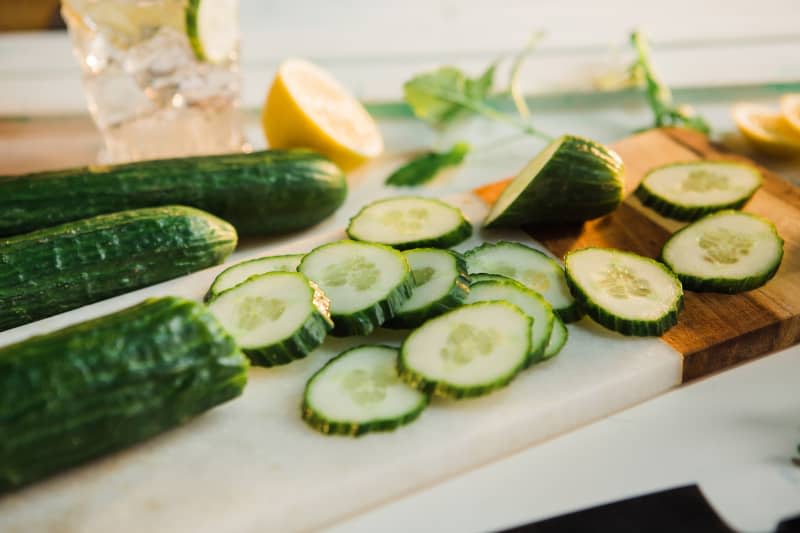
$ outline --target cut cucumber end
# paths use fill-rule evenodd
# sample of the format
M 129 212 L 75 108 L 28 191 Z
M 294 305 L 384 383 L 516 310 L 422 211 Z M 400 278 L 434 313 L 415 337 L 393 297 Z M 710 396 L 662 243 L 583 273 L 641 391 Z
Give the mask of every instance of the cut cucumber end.
M 344 352 L 332 359 L 309 379 L 305 389 L 302 411 L 302 418 L 313 428 L 323 434 L 357 436 L 370 432 L 393 430 L 416 419 L 428 404 L 428 396 L 405 384 L 399 377 L 396 365 L 398 350 L 392 347 L 379 345 L 363 345 Z
M 238 6 L 239 0 L 189 0 L 186 9 L 186 30 L 188 39 L 197 58 L 210 63 L 222 63 L 234 59 L 238 48 L 239 35 Z

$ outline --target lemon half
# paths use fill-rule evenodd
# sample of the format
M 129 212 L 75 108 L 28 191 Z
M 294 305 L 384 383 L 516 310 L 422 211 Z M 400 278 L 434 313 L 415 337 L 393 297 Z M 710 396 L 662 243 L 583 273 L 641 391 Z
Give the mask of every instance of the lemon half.
M 732 112 L 735 123 L 742 134 L 758 149 L 764 152 L 780 156 L 800 155 L 800 130 L 795 130 L 782 113 L 760 105 L 747 103 L 735 104 Z

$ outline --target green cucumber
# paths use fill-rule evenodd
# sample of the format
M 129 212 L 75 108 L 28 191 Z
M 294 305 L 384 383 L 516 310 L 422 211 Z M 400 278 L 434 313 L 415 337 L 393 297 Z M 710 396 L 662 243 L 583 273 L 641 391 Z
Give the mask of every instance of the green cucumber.
M 184 422 L 212 407 L 240 395 L 246 383 L 248 362 L 233 340 L 203 305 L 179 298 L 167 297 L 148 300 L 133 307 L 48 334 L 34 337 L 0 349 L 0 453 L 0 490 L 12 489 L 40 479 L 93 458 L 131 445 Z
M 272 150 L 243 154 L 230 154 L 144 161 L 113 166 L 93 166 L 0 178 L 0 236 L 15 235 L 97 215 L 144 207 L 178 204 L 194 207 L 211 213 L 231 223 L 241 235 L 266 235 L 299 230 L 316 224 L 334 212 L 344 201 L 347 191 L 347 182 L 340 169 L 318 154 L 305 150 L 278 151 Z
M 635 193 L 642 203 L 664 216 L 683 221 L 692 221 L 710 213 L 722 210 L 742 207 L 752 196 L 761 185 L 761 175 L 757 168 L 748 164 L 725 161 L 696 161 L 670 164 L 653 169 L 646 174 Z
M 428 404 L 428 396 L 407 385 L 399 379 L 396 366 L 398 349 L 380 345 L 362 345 L 343 352 L 329 361 L 309 379 L 306 386 L 302 408 L 302 417 L 312 428 L 323 433 L 356 436 L 375 431 L 389 431 L 415 420 Z
M 560 319 L 558 315 L 554 315 L 554 321 L 550 337 L 543 356 L 544 359 L 550 359 L 559 353 L 568 340 L 568 330 L 564 322 Z
M 398 369 L 401 379 L 413 387 L 425 393 L 455 399 L 480 396 L 507 385 L 529 361 L 532 319 L 516 306 L 501 300 L 464 305 L 428 321 L 411 333 L 402 344 L 398 364 Z
M 210 301 L 220 293 L 245 281 L 252 276 L 272 272 L 296 272 L 304 254 L 294 254 L 292 255 L 283 255 L 258 258 L 237 263 L 227 268 L 218 274 L 205 296 L 205 301 Z
M 679 312 L 683 305 L 683 293 L 681 283 L 669 269 L 655 260 L 615 249 L 597 248 L 586 248 L 567 253 L 565 260 L 567 281 L 580 307 L 595 321 L 607 328 L 625 335 L 644 336 L 656 336 L 662 334 L 677 323 Z
M 707 216 L 685 227 L 674 234 L 663 247 L 662 258 L 666 265 L 673 270 L 687 290 L 732 293 L 747 291 L 762 286 L 776 274 L 783 256 L 783 241 L 770 221 L 752 214 L 730 210 L 725 210 Z
M 470 280 L 468 276 L 465 262 L 461 256 L 451 251 L 433 248 L 421 248 L 405 251 L 404 254 L 410 265 L 415 285 L 410 298 L 398 308 L 396 316 L 385 323 L 383 327 L 398 328 L 415 328 L 427 320 L 462 304 L 469 292 Z
M 490 301 L 504 301 L 515 305 L 532 319 L 530 335 L 531 339 L 526 367 L 542 360 L 551 335 L 554 319 L 554 313 L 550 304 L 538 293 L 511 279 L 505 280 L 490 280 L 475 282 L 471 287 L 465 303 L 472 303 Z
M 521 243 L 501 241 L 496 243 L 485 243 L 466 252 L 465 256 L 470 275 L 480 273 L 500 275 L 513 279 L 542 295 L 551 305 L 554 311 L 565 322 L 577 321 L 582 315 L 573 298 L 566 283 L 563 268 L 557 262 L 540 251 Z
M 254 276 L 235 286 L 218 294 L 209 304 L 209 308 L 254 364 L 264 366 L 282 365 L 304 357 L 323 342 L 333 325 L 329 312 L 330 302 L 320 289 L 301 274 L 296 272 L 272 272 Z
M 238 238 L 234 228 L 226 222 L 199 210 L 181 206 L 163 206 L 102 215 L 6 239 L 0 241 L 0 316 L 0 330 L 4 330 L 222 263 L 235 247 Z
M 351 219 L 347 229 L 347 234 L 351 239 L 384 244 L 401 250 L 426 247 L 447 248 L 462 242 L 472 234 L 472 226 L 466 219 L 460 209 L 436 199 L 411 196 L 401 196 L 375 201 L 365 206 Z
M 395 316 L 399 307 L 410 297 L 414 284 L 409 264 L 402 253 L 390 247 L 372 243 L 343 240 L 319 246 L 304 256 L 298 270 L 321 287 L 323 291 L 331 300 L 330 312 L 334 323 L 332 334 L 337 336 L 368 335 L 377 327 Z
M 570 135 L 564 135 L 555 140 L 526 165 L 503 191 L 491 209 L 484 222 L 484 227 L 491 228 L 544 224 L 577 223 L 607 215 L 617 208 L 622 201 L 624 192 L 623 163 L 619 155 L 603 145 L 590 140 Z
M 237 52 L 239 39 L 239 17 L 238 0 L 188 0 L 185 10 L 185 17 L 186 33 L 191 46 L 198 59 L 212 63 L 221 63 L 234 60 Z

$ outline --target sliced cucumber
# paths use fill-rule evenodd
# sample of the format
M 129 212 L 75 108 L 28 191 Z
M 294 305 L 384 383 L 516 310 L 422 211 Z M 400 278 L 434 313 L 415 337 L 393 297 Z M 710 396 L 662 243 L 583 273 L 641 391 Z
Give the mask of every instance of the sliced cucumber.
M 377 345 L 363 345 L 344 352 L 332 359 L 311 377 L 306 385 L 302 409 L 302 417 L 311 427 L 325 434 L 338 434 L 355 436 L 374 431 L 385 431 L 392 430 L 417 418 L 428 403 L 428 396 L 409 386 L 399 379 L 396 366 L 398 350 L 392 347 Z
M 530 351 L 530 333 L 532 319 L 518 307 L 506 302 L 494 301 L 464 305 L 426 322 L 408 336 L 402 345 L 398 362 L 398 368 L 401 379 L 420 391 L 450 398 L 463 398 L 483 395 L 508 384 L 527 363 Z
M 544 359 L 550 359 L 559 353 L 568 340 L 568 329 L 562 320 L 556 315 L 554 315 L 553 325 L 550 337 L 544 353 Z
M 497 274 L 479 273 L 470 273 L 469 276 L 472 284 L 483 281 L 500 281 L 511 280 L 516 281 L 509 277 Z
M 335 325 L 332 334 L 337 336 L 358 335 L 368 335 L 378 326 L 395 316 L 398 308 L 410 297 L 414 283 L 408 262 L 402 253 L 389 247 L 377 244 L 343 240 L 316 247 L 303 258 L 298 270 L 319 285 L 331 301 L 330 311 Z
M 678 220 L 687 221 L 695 220 L 707 214 L 729 208 L 739 208 L 749 200 L 761 184 L 761 174 L 753 165 L 726 161 L 703 161 L 670 164 L 651 170 L 644 178 L 636 190 L 636 195 L 644 205 L 648 206 L 664 216 Z
M 675 275 L 659 262 L 635 254 L 614 249 L 596 248 L 586 248 L 568 253 L 565 258 L 567 279 L 574 296 L 583 310 L 599 324 L 625 335 L 648 336 L 660 335 L 677 323 L 677 317 L 683 303 L 682 285 Z
M 404 254 L 410 265 L 415 284 L 411 297 L 398 308 L 396 316 L 384 324 L 385 327 L 398 328 L 414 328 L 431 318 L 461 305 L 469 292 L 470 283 L 464 259 L 452 251 L 433 248 L 421 248 L 405 251 Z
M 328 309 L 330 302 L 321 290 L 300 273 L 272 272 L 251 277 L 246 281 L 220 293 L 208 306 L 211 311 L 234 338 L 242 350 L 255 365 L 270 366 L 286 364 L 303 357 L 322 343 L 333 326 Z
M 189 41 L 195 54 L 198 59 L 212 63 L 220 63 L 235 59 L 239 39 L 238 0 L 188 0 L 185 13 L 186 30 Z
M 406 249 L 430 247 L 445 248 L 456 245 L 470 236 L 472 232 L 472 226 L 465 218 L 460 209 L 436 199 L 408 196 L 384 199 L 368 204 L 350 220 L 347 233 L 351 239 L 385 244 L 398 249 Z
M 581 314 L 567 286 L 563 268 L 553 259 L 539 251 L 520 243 L 503 241 L 496 243 L 486 243 L 470 250 L 465 255 L 469 274 L 485 273 L 505 276 L 517 281 L 541 294 L 550 304 L 563 321 L 570 322 L 580 319 Z
M 728 210 L 709 215 L 685 227 L 673 235 L 663 247 L 662 256 L 664 261 L 677 275 L 687 290 L 736 293 L 753 289 L 763 285 L 776 274 L 783 256 L 783 241 L 770 221 L 754 215 L 738 211 Z
M 205 301 L 210 301 L 220 293 L 225 290 L 229 289 L 243 282 L 252 276 L 272 272 L 295 272 L 304 254 L 296 254 L 294 255 L 285 255 L 264 257 L 241 262 L 233 265 L 222 271 L 215 279 L 208 291 L 205 297 Z
M 622 158 L 612 150 L 596 142 L 570 135 L 565 135 L 555 140 L 533 159 L 502 192 L 483 223 L 486 228 L 503 227 L 516 227 L 527 224 L 576 223 L 606 215 L 614 210 L 622 201 L 624 188 Z
M 538 293 L 511 279 L 503 280 L 488 280 L 474 283 L 471 287 L 465 303 L 471 303 L 491 301 L 504 301 L 515 305 L 532 319 L 531 332 L 531 344 L 526 367 L 531 365 L 543 359 L 553 326 L 554 313 L 550 304 Z

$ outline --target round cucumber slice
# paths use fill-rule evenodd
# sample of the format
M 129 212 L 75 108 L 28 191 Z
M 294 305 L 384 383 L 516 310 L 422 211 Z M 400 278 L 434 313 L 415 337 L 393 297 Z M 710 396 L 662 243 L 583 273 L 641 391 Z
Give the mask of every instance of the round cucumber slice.
M 405 384 L 398 376 L 396 365 L 398 350 L 389 346 L 375 345 L 363 345 L 346 351 L 333 358 L 310 378 L 305 389 L 302 411 L 302 417 L 311 427 L 323 433 L 356 436 L 369 432 L 392 430 L 417 418 L 427 405 L 428 396 Z
M 304 254 L 295 254 L 293 255 L 284 255 L 264 257 L 241 262 L 233 265 L 222 271 L 215 279 L 208 291 L 205 297 L 205 301 L 210 301 L 217 295 L 223 291 L 231 288 L 245 281 L 252 276 L 276 271 L 285 272 L 295 272 Z
M 557 262 L 540 251 L 520 243 L 502 241 L 495 243 L 486 243 L 470 250 L 465 254 L 468 270 L 471 276 L 479 273 L 499 275 L 511 278 L 542 295 L 551 305 L 554 311 L 566 322 L 576 321 L 582 316 L 568 288 L 562 267 Z
M 624 187 L 622 158 L 612 150 L 596 142 L 571 135 L 564 135 L 555 140 L 526 165 L 503 191 L 491 209 L 484 222 L 484 227 L 490 228 L 505 227 L 517 227 L 528 224 L 543 224 L 576 223 L 604 216 L 616 209 L 623 199 Z
M 757 168 L 748 164 L 724 161 L 703 161 L 670 164 L 651 170 L 644 178 L 636 190 L 636 195 L 644 205 L 648 206 L 664 216 L 678 220 L 691 221 L 710 213 L 725 209 L 742 207 L 752 196 L 761 185 L 761 175 Z
M 554 314 L 551 306 L 540 294 L 511 279 L 505 280 L 489 280 L 476 282 L 471 287 L 465 303 L 471 303 L 491 301 L 504 301 L 515 305 L 532 319 L 531 332 L 531 345 L 526 368 L 544 358 L 545 350 L 551 335 L 554 319 Z
M 238 0 L 188 0 L 186 7 L 186 30 L 189 41 L 195 54 L 198 59 L 212 63 L 222 63 L 235 57 L 239 42 Z
M 660 335 L 677 323 L 678 314 L 683 304 L 683 293 L 681 283 L 675 275 L 662 264 L 652 259 L 614 249 L 596 248 L 586 248 L 568 253 L 565 258 L 567 281 L 580 307 L 599 324 L 625 335 L 652 336 Z
M 395 316 L 398 308 L 410 297 L 414 284 L 409 264 L 404 255 L 395 249 L 379 244 L 342 240 L 317 247 L 306 255 L 297 269 L 319 285 L 331 301 L 331 315 L 335 324 L 332 334 L 337 336 L 358 335 L 368 335 L 378 326 Z
M 415 285 L 410 298 L 398 308 L 396 316 L 384 324 L 385 327 L 396 328 L 414 328 L 431 318 L 461 305 L 469 292 L 470 282 L 465 262 L 462 257 L 452 251 L 433 248 L 420 248 L 403 252 L 412 270 Z
M 303 357 L 322 343 L 333 326 L 328 309 L 330 302 L 321 290 L 300 273 L 273 272 L 251 277 L 246 281 L 220 293 L 208 306 L 210 310 L 234 338 L 243 351 L 254 364 L 265 366 L 286 364 Z
M 426 322 L 408 336 L 402 345 L 398 365 L 400 376 L 406 383 L 423 392 L 456 399 L 483 395 L 508 384 L 529 361 L 532 319 L 518 307 L 506 302 L 493 301 L 464 305 Z
M 783 242 L 772 222 L 755 215 L 738 211 L 728 210 L 709 215 L 685 227 L 673 235 L 662 248 L 662 259 L 676 274 L 687 290 L 736 293 L 754 289 L 766 283 L 776 274 L 783 256 Z
M 384 199 L 368 204 L 350 220 L 347 233 L 351 239 L 385 244 L 401 250 L 426 247 L 445 248 L 456 245 L 470 236 L 472 232 L 472 226 L 466 219 L 460 209 L 436 199 L 407 196 Z

